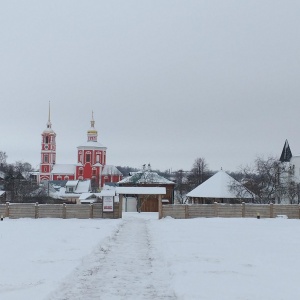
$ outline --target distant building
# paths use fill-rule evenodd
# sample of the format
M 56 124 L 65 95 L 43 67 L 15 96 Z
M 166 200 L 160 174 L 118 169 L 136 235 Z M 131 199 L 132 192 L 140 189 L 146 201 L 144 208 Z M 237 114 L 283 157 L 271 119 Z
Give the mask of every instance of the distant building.
M 280 203 L 299 204 L 300 200 L 300 155 L 292 155 L 292 153 L 288 142 L 286 139 L 280 158 L 280 167 L 278 171 L 279 176 L 278 179 L 276 197 L 276 202 Z
M 166 195 L 164 196 L 163 203 L 166 204 L 174 204 L 174 191 L 175 183 L 161 176 L 157 173 L 151 170 L 150 164 L 147 169 L 146 165 L 141 171 L 135 172 L 131 172 L 128 177 L 126 177 L 118 183 L 119 186 L 128 187 L 166 187 Z M 137 205 L 140 205 L 140 211 L 147 212 L 158 212 L 158 201 L 157 196 L 149 195 L 139 195 L 141 196 L 136 196 L 137 200 Z M 130 199 L 136 195 L 126 195 L 131 196 Z
M 49 115 L 46 129 L 42 132 L 41 153 L 41 159 L 39 173 L 37 177 L 39 182 L 53 180 L 91 180 L 91 186 L 92 190 L 96 190 L 104 186 L 105 183 L 116 183 L 122 179 L 122 173 L 114 166 L 106 164 L 106 157 L 107 147 L 106 147 L 97 141 L 98 133 L 95 127 L 95 122 L 92 113 L 91 127 L 87 132 L 87 141 L 77 147 L 77 164 L 56 164 L 56 134 L 52 128 L 50 117 L 50 104 L 49 106 Z

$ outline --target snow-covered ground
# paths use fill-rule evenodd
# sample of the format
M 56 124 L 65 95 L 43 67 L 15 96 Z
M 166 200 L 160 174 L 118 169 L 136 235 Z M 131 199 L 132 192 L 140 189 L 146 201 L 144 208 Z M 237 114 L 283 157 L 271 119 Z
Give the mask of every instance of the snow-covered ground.
M 28 219 L 11 220 L 7 219 L 0 223 L 0 299 L 12 300 L 43 299 L 48 300 L 125 299 L 209 299 L 213 300 L 256 299 L 298 299 L 300 292 L 298 281 L 300 277 L 300 221 L 284 219 L 228 219 L 216 218 L 208 219 L 202 218 L 187 220 L 177 220 L 169 218 L 158 220 L 157 214 L 147 213 L 125 213 L 122 220 Z

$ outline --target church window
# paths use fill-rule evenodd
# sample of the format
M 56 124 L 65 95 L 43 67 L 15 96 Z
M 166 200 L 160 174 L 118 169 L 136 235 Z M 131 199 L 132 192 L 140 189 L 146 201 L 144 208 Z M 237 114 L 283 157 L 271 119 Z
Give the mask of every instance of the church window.
M 96 162 L 99 163 L 100 161 L 100 155 L 98 153 L 96 156 Z
M 48 144 L 49 142 L 49 137 L 47 135 L 45 138 L 45 143 Z
M 80 168 L 79 171 L 79 175 L 83 175 L 83 168 Z
M 48 155 L 45 155 L 44 158 L 44 162 L 47 163 L 48 163 Z
M 69 180 L 69 176 L 64 176 L 64 180 Z
M 61 180 L 63 178 L 59 175 L 57 178 L 57 180 Z
M 91 155 L 92 154 L 88 153 L 86 155 L 86 162 L 91 162 Z
M 96 175 L 96 169 L 93 169 L 92 172 L 93 175 Z

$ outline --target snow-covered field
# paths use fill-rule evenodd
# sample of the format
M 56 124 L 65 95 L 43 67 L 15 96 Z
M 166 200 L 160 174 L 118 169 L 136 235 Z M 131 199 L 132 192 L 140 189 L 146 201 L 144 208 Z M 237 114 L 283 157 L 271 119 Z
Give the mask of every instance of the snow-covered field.
M 256 299 L 298 299 L 300 295 L 300 287 L 298 283 L 300 276 L 300 221 L 283 219 L 228 219 L 216 218 L 208 219 L 202 218 L 187 220 L 177 220 L 169 218 L 158 220 L 157 214 L 147 213 L 125 213 L 122 220 L 28 219 L 11 220 L 7 219 L 0 223 L 0 299 L 11 300 L 43 299 L 47 300 L 124 299 L 209 299 L 213 300 Z

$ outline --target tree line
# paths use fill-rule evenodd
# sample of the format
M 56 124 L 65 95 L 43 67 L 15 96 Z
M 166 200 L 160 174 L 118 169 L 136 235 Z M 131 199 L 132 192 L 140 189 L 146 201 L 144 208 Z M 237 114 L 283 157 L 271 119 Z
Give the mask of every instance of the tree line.
M 242 195 L 244 191 L 243 186 L 253 195 L 253 202 L 262 204 L 273 203 L 280 203 L 284 200 L 290 204 L 299 204 L 300 200 L 300 185 L 296 178 L 294 166 L 288 163 L 281 163 L 277 157 L 270 156 L 266 158 L 262 156 L 258 156 L 251 165 L 241 166 L 236 172 L 227 172 L 231 176 L 238 182 L 243 185 L 232 183 L 229 187 L 238 197 Z M 182 204 L 186 199 L 186 194 L 212 176 L 216 171 L 210 170 L 206 161 L 205 158 L 197 158 L 194 163 L 190 171 L 179 170 L 174 173 L 174 177 L 176 184 L 175 188 L 177 200 Z
M 283 199 L 290 204 L 300 204 L 300 185 L 296 178 L 294 166 L 288 163 L 284 163 L 280 162 L 278 157 L 270 156 L 265 158 L 264 156 L 257 156 L 251 165 L 242 166 L 236 171 L 226 171 L 230 176 L 243 185 L 232 183 L 229 188 L 239 197 L 242 194 L 244 186 L 253 196 L 253 202 L 262 204 L 277 203 L 282 203 Z M 186 194 L 218 172 L 210 169 L 205 157 L 199 157 L 195 159 L 191 169 L 187 170 L 180 169 L 173 172 L 154 170 L 160 175 L 176 183 L 175 188 L 175 200 L 180 203 L 185 203 L 186 199 Z M 138 171 L 138 169 L 127 167 L 122 167 L 118 166 L 119 170 L 126 176 L 131 172 Z
M 281 203 L 283 198 L 291 204 L 299 204 L 300 200 L 300 186 L 295 175 L 295 171 L 294 166 L 287 163 L 280 162 L 278 158 L 270 156 L 266 158 L 258 156 L 251 165 L 243 166 L 236 171 L 228 173 L 250 191 L 253 195 L 254 202 L 259 203 Z M 36 180 L 31 177 L 31 174 L 34 170 L 29 162 L 17 161 L 11 164 L 7 163 L 7 155 L 4 151 L 0 151 L 0 171 L 3 177 L 0 183 L 2 189 L 8 193 L 8 200 L 12 202 L 38 202 L 43 203 L 51 201 L 48 197 L 46 188 L 42 186 L 38 186 Z M 186 199 L 186 194 L 216 173 L 216 171 L 210 169 L 205 157 L 199 157 L 194 160 L 193 164 L 189 170 L 180 169 L 175 171 L 165 170 L 166 171 L 152 170 L 175 183 L 175 200 L 180 203 L 185 203 Z M 130 172 L 138 172 L 140 169 L 127 166 L 116 166 L 124 176 L 128 176 Z M 240 186 L 233 183 L 230 187 L 238 196 L 241 191 Z
M 0 158 L 1 186 L 2 190 L 6 191 L 6 201 L 9 201 L 13 203 L 32 202 L 36 202 L 45 203 L 47 196 L 44 189 L 38 186 L 36 180 L 32 178 L 31 174 L 34 170 L 31 164 L 27 162 L 19 161 L 14 162 L 16 163 L 7 163 L 7 155 L 5 151 L 0 151 Z

